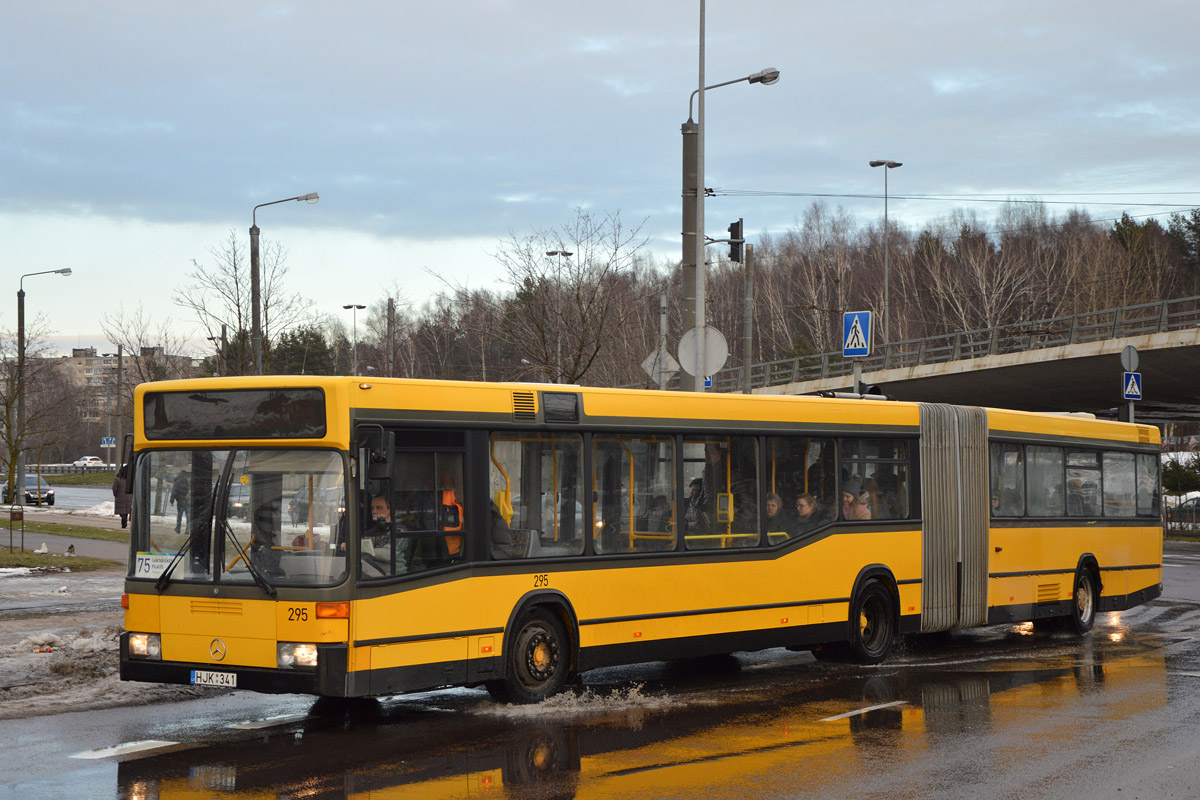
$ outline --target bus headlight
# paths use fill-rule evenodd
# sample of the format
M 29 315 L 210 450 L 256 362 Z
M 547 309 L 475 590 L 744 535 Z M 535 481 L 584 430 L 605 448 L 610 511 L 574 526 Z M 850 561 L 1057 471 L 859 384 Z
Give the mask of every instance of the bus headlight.
M 130 657 L 153 660 L 161 660 L 161 640 L 159 634 L 141 633 L 131 633 L 128 640 Z
M 312 643 L 294 643 L 280 642 L 277 649 L 277 664 L 280 669 L 311 669 L 316 668 L 318 655 L 317 646 Z

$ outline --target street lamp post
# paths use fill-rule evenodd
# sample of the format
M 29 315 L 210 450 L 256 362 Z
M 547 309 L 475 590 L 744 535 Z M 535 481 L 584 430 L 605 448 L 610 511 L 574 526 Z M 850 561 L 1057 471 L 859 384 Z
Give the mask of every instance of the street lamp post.
M 885 257 L 884 270 L 883 332 L 883 342 L 886 347 L 889 341 L 889 288 L 890 290 L 888 263 L 889 243 L 888 208 L 888 170 L 902 166 L 902 162 L 887 160 L 871 160 L 868 165 L 872 167 L 884 167 L 885 186 L 884 253 Z
M 24 496 L 25 458 L 24 449 L 25 427 L 25 397 L 26 393 L 25 380 L 25 317 L 23 281 L 25 277 L 47 274 L 59 274 L 67 277 L 73 273 L 70 267 L 24 274 L 20 276 L 18 296 L 18 331 L 17 400 L 17 422 L 15 434 L 10 430 L 10 439 L 15 437 L 17 445 L 17 463 L 13 474 L 14 482 L 13 496 L 9 499 L 14 503 L 22 502 Z
M 226 325 L 222 324 L 220 337 L 212 336 L 206 337 L 208 341 L 213 342 L 217 352 L 216 367 L 217 376 L 224 376 L 224 362 L 227 343 L 227 332 Z
M 779 81 L 780 74 L 777 69 L 768 68 L 741 78 L 706 86 L 704 73 L 705 57 L 705 23 L 704 0 L 700 0 L 699 73 L 698 87 L 689 98 L 689 118 L 680 129 L 683 136 L 682 239 L 683 311 L 683 331 L 705 328 L 705 289 L 704 182 L 704 111 L 706 90 L 742 82 L 771 85 Z M 705 336 L 701 333 L 697 336 L 696 358 L 690 369 L 685 369 L 684 375 L 691 374 L 691 386 L 687 386 L 687 378 L 681 379 L 681 387 L 704 392 Z M 692 100 L 699 96 L 695 121 L 692 116 Z
M 310 204 L 318 202 L 319 196 L 317 192 L 256 205 L 252 211 L 252 225 L 250 229 L 251 251 L 251 289 L 252 311 L 252 340 L 255 374 L 259 375 L 263 374 L 263 349 L 261 319 L 260 272 L 259 263 L 259 229 L 256 223 L 256 213 L 258 208 L 293 201 L 303 201 Z
M 555 336 L 556 338 L 556 378 L 555 383 L 563 383 L 563 376 L 561 350 L 561 324 L 556 326 Z M 557 250 L 546 251 L 546 256 L 550 257 L 567 258 L 572 257 L 573 251 Z M 556 279 L 555 284 L 556 306 L 561 307 L 561 298 L 559 294 L 560 281 Z
M 358 375 L 357 360 L 357 335 L 356 318 L 357 310 L 361 310 L 367 307 L 361 304 L 347 304 L 342 307 L 347 310 L 352 310 L 352 365 L 352 374 Z

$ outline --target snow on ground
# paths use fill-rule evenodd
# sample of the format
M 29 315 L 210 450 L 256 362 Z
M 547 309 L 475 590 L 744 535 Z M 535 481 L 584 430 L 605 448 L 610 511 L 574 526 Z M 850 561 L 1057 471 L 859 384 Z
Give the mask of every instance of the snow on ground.
M 49 514 L 53 515 L 66 516 L 107 517 L 111 518 L 115 516 L 115 506 L 113 501 L 109 500 L 87 508 L 69 509 L 58 506 L 45 506 L 25 505 L 24 510 L 28 513 Z
M 0 720 L 47 714 L 159 702 L 213 694 L 213 690 L 184 686 L 162 686 L 140 683 L 126 683 L 119 680 L 118 642 L 124 616 L 119 604 L 125 571 L 81 572 L 61 572 L 4 570 L 0 575 Z

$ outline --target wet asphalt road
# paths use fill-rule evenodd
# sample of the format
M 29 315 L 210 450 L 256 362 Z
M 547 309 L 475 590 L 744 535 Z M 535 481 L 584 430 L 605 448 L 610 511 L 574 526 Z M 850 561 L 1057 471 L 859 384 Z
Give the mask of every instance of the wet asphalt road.
M 1035 634 L 1024 625 L 917 639 L 881 666 L 869 668 L 815 662 L 809 654 L 779 650 L 688 664 L 653 664 L 587 673 L 583 688 L 538 707 L 499 706 L 478 690 L 453 690 L 356 704 L 313 703 L 310 698 L 241 693 L 187 702 L 0 722 L 0 798 L 37 797 L 499 797 L 776 798 L 1196 798 L 1200 790 L 1200 547 L 1168 543 L 1164 597 L 1144 608 L 1102 616 L 1088 637 Z M 149 740 L 146 750 L 121 754 L 106 748 Z

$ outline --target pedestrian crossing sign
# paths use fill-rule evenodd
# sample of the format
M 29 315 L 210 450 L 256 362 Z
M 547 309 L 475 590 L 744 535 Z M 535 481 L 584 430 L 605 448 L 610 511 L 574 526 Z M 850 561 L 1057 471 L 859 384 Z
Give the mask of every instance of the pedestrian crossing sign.
M 859 311 L 857 312 L 846 312 L 843 316 L 843 358 L 852 358 L 869 356 L 871 352 L 872 311 Z
M 1123 399 L 1130 400 L 1142 400 L 1142 377 L 1140 372 L 1123 372 Z

